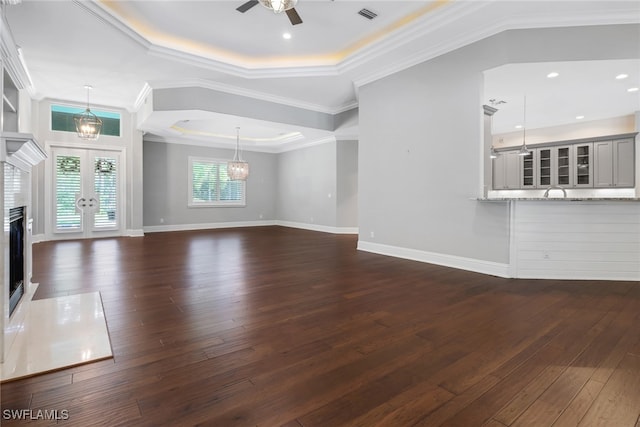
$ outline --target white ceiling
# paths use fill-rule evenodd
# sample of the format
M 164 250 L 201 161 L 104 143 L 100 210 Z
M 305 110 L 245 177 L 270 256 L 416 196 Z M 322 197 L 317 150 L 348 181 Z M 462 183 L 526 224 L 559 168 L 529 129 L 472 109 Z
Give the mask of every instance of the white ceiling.
M 484 76 L 485 85 L 484 89 L 485 105 L 492 105 L 491 99 L 499 111 L 493 115 L 492 124 L 493 132 L 498 134 L 516 131 L 516 126 L 526 125 L 526 128 L 538 128 L 561 124 L 568 124 L 624 116 L 640 111 L 640 91 L 627 91 L 633 88 L 640 88 L 640 59 L 628 59 L 627 60 L 583 61 L 510 64 L 485 71 Z M 551 73 L 558 73 L 556 77 L 551 78 L 547 77 Z M 615 78 L 624 74 L 627 78 Z M 526 124 L 525 119 L 525 97 L 526 99 Z
M 148 88 L 199 86 L 236 93 L 326 113 L 337 113 L 357 106 L 357 88 L 380 77 L 507 29 L 555 26 L 640 22 L 640 1 L 547 1 L 493 0 L 407 1 L 299 0 L 296 9 L 305 23 L 292 27 L 285 15 L 276 15 L 259 5 L 243 14 L 235 10 L 244 0 L 175 1 L 169 0 L 109 1 L 23 0 L 21 4 L 3 7 L 17 45 L 21 47 L 33 84 L 31 94 L 35 99 L 49 98 L 82 103 L 86 101 L 85 84 L 92 84 L 91 104 L 136 111 L 141 94 Z M 209 140 L 215 134 L 221 143 L 234 143 L 236 126 L 242 126 L 242 141 L 255 147 L 300 144 L 326 139 L 328 133 L 276 123 L 262 122 L 231 116 L 203 116 L 198 112 L 183 113 L 178 116 L 155 117 L 145 125 L 145 130 L 169 137 L 181 134 L 193 139 Z M 487 97 L 520 97 L 494 86 Z M 370 21 L 356 14 L 363 7 L 378 13 L 378 17 Z M 580 69 L 583 84 L 588 78 L 590 67 Z M 292 37 L 287 41 L 281 36 L 288 31 Z M 187 127 L 180 125 L 179 120 L 189 120 Z M 567 104 L 575 98 L 567 94 Z M 298 132 L 301 136 L 283 137 Z

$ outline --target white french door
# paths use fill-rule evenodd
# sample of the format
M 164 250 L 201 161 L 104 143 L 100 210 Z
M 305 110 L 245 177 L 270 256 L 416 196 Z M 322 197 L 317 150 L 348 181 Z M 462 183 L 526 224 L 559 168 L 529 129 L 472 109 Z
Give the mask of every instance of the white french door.
M 121 152 L 117 151 L 55 147 L 52 150 L 52 195 L 50 199 L 51 227 L 54 239 L 89 238 L 118 236 L 122 234 L 122 183 Z

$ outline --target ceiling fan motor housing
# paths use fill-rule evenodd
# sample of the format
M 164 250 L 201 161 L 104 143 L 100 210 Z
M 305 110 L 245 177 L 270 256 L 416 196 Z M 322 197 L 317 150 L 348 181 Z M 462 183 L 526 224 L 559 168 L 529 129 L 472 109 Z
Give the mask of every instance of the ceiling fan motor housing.
M 267 8 L 272 10 L 276 13 L 280 13 L 294 8 L 297 3 L 297 0 L 259 0 L 262 5 Z

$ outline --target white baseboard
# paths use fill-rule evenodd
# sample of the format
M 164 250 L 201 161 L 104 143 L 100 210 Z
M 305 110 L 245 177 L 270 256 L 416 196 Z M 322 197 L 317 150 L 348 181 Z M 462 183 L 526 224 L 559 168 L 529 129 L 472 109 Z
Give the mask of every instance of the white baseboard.
M 33 244 L 43 242 L 47 240 L 45 236 L 45 234 L 34 234 L 36 235 L 32 235 L 31 240 Z
M 430 252 L 375 243 L 359 240 L 357 248 L 358 250 L 401 258 L 439 265 L 506 278 L 510 278 L 509 271 L 509 264 L 500 263 L 450 255 Z
M 276 225 L 275 221 L 244 221 L 240 222 L 229 222 L 211 223 L 189 224 L 166 225 L 156 226 L 148 226 L 142 227 L 145 233 L 181 231 L 188 231 L 209 229 L 232 228 L 246 227 L 265 226 L 269 226 Z
M 185 224 L 169 225 L 146 226 L 141 229 L 129 229 L 125 231 L 124 236 L 131 237 L 143 237 L 145 233 L 202 230 L 209 229 L 234 228 L 264 226 L 272 226 L 276 225 L 280 226 L 310 230 L 336 234 L 358 234 L 358 227 L 333 227 L 321 225 L 269 220 L 255 221 L 226 222 L 214 223 Z M 47 241 L 46 234 L 32 235 L 32 242 L 37 243 Z
M 277 220 L 279 221 L 275 221 L 275 225 L 293 228 L 303 229 L 312 231 L 316 231 L 334 234 L 359 234 L 359 227 L 338 227 L 328 226 L 316 224 L 302 223 L 286 221 L 281 221 Z

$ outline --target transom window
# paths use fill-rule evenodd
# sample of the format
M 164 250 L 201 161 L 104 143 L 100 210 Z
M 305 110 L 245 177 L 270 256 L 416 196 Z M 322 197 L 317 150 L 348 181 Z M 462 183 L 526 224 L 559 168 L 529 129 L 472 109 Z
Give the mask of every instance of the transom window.
M 236 181 L 230 180 L 227 174 L 227 160 L 189 157 L 189 207 L 226 206 L 245 206 L 246 202 L 246 186 L 244 181 Z
M 73 117 L 84 112 L 86 108 L 60 105 L 51 105 L 51 131 L 77 132 Z M 120 113 L 114 112 L 95 110 L 92 107 L 90 111 L 103 121 L 101 135 L 120 136 L 120 127 L 121 117 Z

